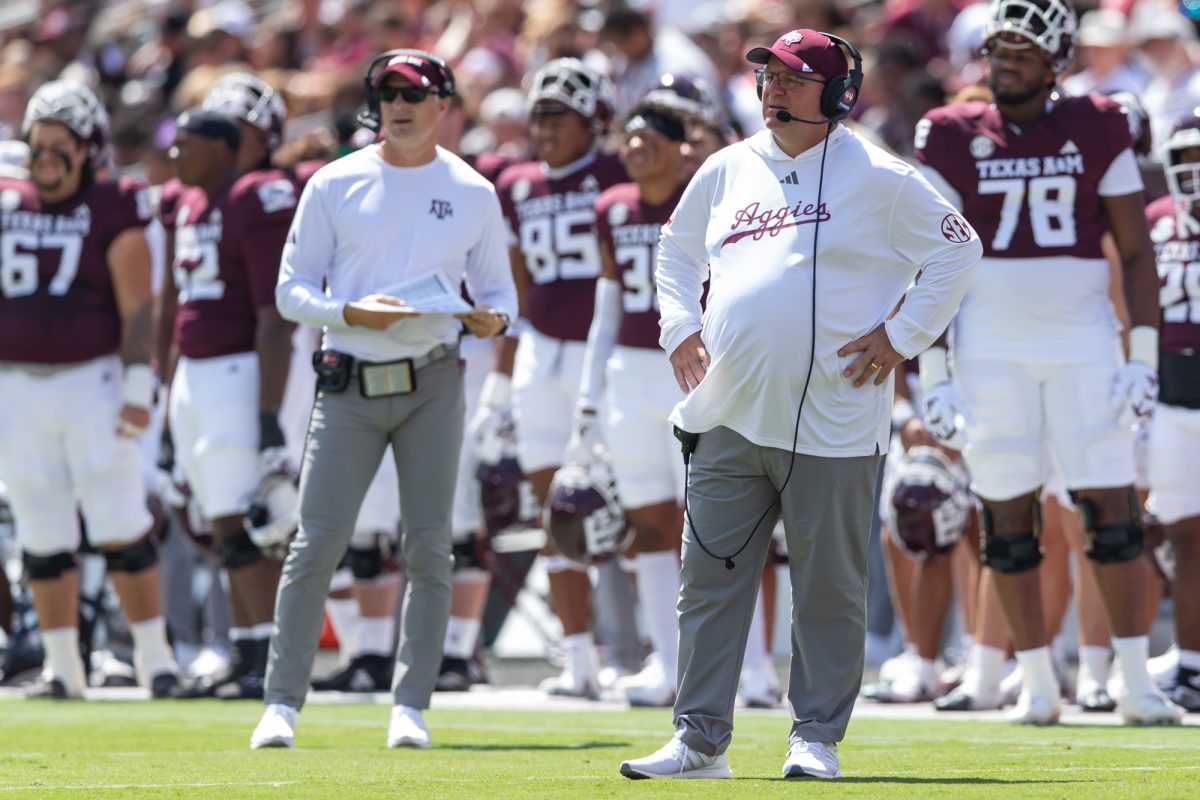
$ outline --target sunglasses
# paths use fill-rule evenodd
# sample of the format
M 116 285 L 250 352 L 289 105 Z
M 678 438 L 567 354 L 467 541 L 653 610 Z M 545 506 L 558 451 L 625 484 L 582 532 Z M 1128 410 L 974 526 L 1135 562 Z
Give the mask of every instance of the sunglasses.
M 405 103 L 412 104 L 418 104 L 424 102 L 430 93 L 430 89 L 410 86 L 384 86 L 379 89 L 379 95 L 381 100 L 386 103 L 392 103 L 399 97 L 403 99 Z
M 761 86 L 766 87 L 776 82 L 782 91 L 791 91 L 803 82 L 826 83 L 826 81 L 800 75 L 794 72 L 776 72 L 763 68 L 755 69 L 755 75 Z

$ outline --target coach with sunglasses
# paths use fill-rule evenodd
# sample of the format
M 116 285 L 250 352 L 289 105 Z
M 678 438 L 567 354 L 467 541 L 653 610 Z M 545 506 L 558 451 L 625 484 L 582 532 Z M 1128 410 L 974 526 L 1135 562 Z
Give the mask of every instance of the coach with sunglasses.
M 490 183 L 457 157 L 436 145 L 436 126 L 455 91 L 453 74 L 441 59 L 420 50 L 396 50 L 374 59 L 365 78 L 367 108 L 358 122 L 381 133 L 379 142 L 327 165 L 315 174 L 302 194 L 282 258 L 276 297 L 280 313 L 287 319 L 324 328 L 323 349 L 313 357 L 318 386 L 300 476 L 300 526 L 282 570 L 265 687 L 266 710 L 251 739 L 251 748 L 294 746 L 296 718 L 308 689 L 330 578 L 348 545 L 360 504 L 390 442 L 397 467 L 403 526 L 402 546 L 409 577 L 393 686 L 394 706 L 388 732 L 388 747 L 426 747 L 431 739 L 420 712 L 428 706 L 440 664 L 451 599 L 451 513 L 464 420 L 463 380 L 457 344 L 462 327 L 479 338 L 499 335 L 517 308 L 499 202 Z M 467 314 L 421 313 L 418 298 L 404 296 L 403 286 L 422 280 L 440 280 L 456 292 L 463 282 L 479 304 Z

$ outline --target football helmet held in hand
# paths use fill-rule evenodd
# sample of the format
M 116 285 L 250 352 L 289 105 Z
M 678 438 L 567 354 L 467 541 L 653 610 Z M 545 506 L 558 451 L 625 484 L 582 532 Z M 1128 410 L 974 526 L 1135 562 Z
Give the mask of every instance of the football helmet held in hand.
M 587 462 L 570 462 L 558 470 L 553 477 L 544 513 L 545 528 L 561 554 L 572 561 L 588 565 L 601 563 L 615 558 L 627 543 L 629 530 L 617 493 L 612 467 L 606 452 L 599 448 Z
M 295 476 L 285 471 L 276 471 L 264 476 L 256 489 L 249 508 L 243 518 L 243 525 L 252 542 L 264 555 L 282 562 L 292 538 L 298 530 L 299 520 L 299 493 Z
M 899 458 L 885 497 L 889 498 L 884 509 L 892 539 L 917 560 L 931 559 L 949 553 L 961 538 L 968 522 L 972 502 L 966 470 L 937 448 L 920 446 L 913 448 Z

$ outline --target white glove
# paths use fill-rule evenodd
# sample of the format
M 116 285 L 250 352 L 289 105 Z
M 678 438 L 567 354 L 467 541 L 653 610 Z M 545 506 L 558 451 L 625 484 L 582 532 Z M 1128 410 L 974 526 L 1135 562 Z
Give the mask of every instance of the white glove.
M 967 444 L 966 427 L 972 423 L 973 419 L 963 397 L 953 383 L 946 381 L 933 386 L 925 395 L 922 401 L 925 423 L 929 431 L 938 442 L 947 447 L 960 451 Z
M 567 464 L 572 463 L 587 464 L 592 462 L 597 448 L 606 449 L 600 420 L 594 412 L 588 413 L 577 411 L 575 417 L 572 434 L 565 449 L 563 463 Z
M 1158 397 L 1159 383 L 1157 372 L 1147 364 L 1137 361 L 1130 361 L 1122 369 L 1114 383 L 1109 402 L 1120 426 L 1130 428 L 1135 422 L 1147 420 L 1151 417 Z
M 490 372 L 485 380 L 477 409 L 467 426 L 466 435 L 471 443 L 476 457 L 482 463 L 497 464 L 515 442 L 515 426 L 511 409 L 511 379 L 502 373 Z

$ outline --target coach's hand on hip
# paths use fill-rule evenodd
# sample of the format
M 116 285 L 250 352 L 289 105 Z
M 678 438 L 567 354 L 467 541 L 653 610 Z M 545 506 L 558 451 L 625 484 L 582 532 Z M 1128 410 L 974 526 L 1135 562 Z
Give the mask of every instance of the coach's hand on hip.
M 701 338 L 701 332 L 697 331 L 682 342 L 669 357 L 678 384 L 684 394 L 688 394 L 691 390 L 696 388 L 703 379 L 711 360 Z
M 486 338 L 496 336 L 504 332 L 508 326 L 509 320 L 505 314 L 490 306 L 481 305 L 475 307 L 471 312 L 462 314 L 455 314 L 454 317 L 463 323 L 468 332 L 479 338 Z
M 345 305 L 342 315 L 348 324 L 382 331 L 398 321 L 418 317 L 420 313 L 406 306 L 403 300 L 388 295 L 372 294 Z
M 858 351 L 862 354 L 842 373 L 845 378 L 852 378 L 854 387 L 862 387 L 874 374 L 874 385 L 879 386 L 884 384 L 893 368 L 906 359 L 892 347 L 882 322 L 875 329 L 845 345 L 837 351 L 838 357 L 847 357 Z

